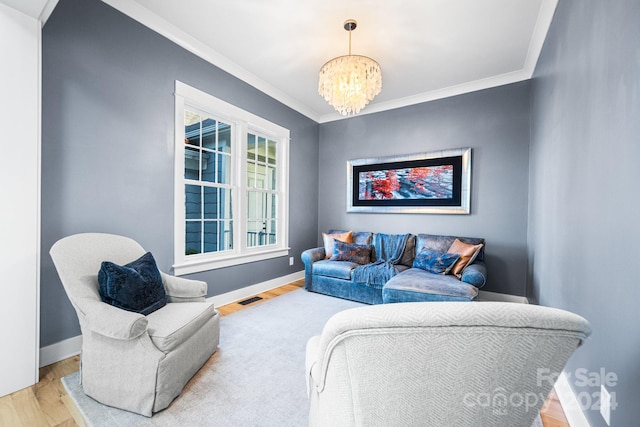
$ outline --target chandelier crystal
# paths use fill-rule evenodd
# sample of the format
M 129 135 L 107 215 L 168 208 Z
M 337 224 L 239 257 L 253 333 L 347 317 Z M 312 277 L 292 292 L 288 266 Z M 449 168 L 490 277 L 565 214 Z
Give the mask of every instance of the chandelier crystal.
M 357 55 L 351 55 L 351 33 L 356 27 L 358 23 L 354 20 L 347 20 L 344 24 L 345 30 L 349 31 L 349 55 L 337 57 L 324 64 L 320 70 L 318 91 L 320 95 L 342 115 L 357 114 L 377 95 L 381 92 L 382 84 L 381 68 L 378 63 L 369 57 Z

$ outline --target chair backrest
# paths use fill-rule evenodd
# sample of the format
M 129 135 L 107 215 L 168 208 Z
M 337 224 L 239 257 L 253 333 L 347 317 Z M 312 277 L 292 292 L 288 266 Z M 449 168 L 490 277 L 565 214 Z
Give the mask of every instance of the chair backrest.
M 87 298 L 99 300 L 97 275 L 103 261 L 110 261 L 121 265 L 131 262 L 144 254 L 145 250 L 135 241 L 129 238 L 117 235 L 100 233 L 83 233 L 66 237 L 56 242 L 49 251 L 68 297 L 75 306 L 74 301 L 79 298 Z
M 579 316 L 562 310 L 525 304 L 490 302 L 436 302 L 432 303 L 403 303 L 362 307 L 338 313 L 327 322 L 319 341 L 312 376 L 310 425 L 375 426 L 401 425 L 406 426 L 530 426 L 553 385 L 553 374 L 561 371 L 569 357 L 590 333 L 588 321 Z

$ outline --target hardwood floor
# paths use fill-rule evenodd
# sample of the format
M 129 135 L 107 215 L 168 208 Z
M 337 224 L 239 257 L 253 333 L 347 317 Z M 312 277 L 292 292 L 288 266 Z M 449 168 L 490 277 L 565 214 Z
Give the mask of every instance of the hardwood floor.
M 40 369 L 40 381 L 35 385 L 0 398 L 0 427 L 68 427 L 75 426 L 86 427 L 85 422 L 61 383 L 61 378 L 78 370 L 80 357 L 74 356 Z M 544 427 L 569 427 L 568 423 L 556 394 L 553 389 L 541 411 L 541 416 Z M 248 307 L 297 289 L 304 285 L 304 281 L 300 280 L 260 294 L 262 300 L 246 305 L 235 303 L 217 308 L 223 316 L 236 312 Z

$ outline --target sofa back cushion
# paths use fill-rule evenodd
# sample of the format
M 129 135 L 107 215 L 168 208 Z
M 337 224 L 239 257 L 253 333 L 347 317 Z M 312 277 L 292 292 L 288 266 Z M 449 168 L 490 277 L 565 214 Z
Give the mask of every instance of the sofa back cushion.
M 362 245 L 372 245 L 372 239 L 373 233 L 369 232 L 364 232 L 352 231 L 352 238 L 351 243 Z M 328 234 L 333 234 L 349 232 L 342 230 L 329 230 Z
M 399 264 L 404 265 L 408 267 L 412 267 L 416 251 L 416 235 L 410 235 L 406 243 L 405 250 Z M 352 236 L 352 243 L 360 245 L 369 245 L 373 244 L 373 237 L 374 233 L 370 232 L 361 232 L 353 231 Z M 329 234 L 336 233 L 341 233 L 346 232 L 341 230 L 329 230 Z M 373 250 L 371 257 L 372 261 L 376 261 L 376 255 Z
M 400 261 L 400 264 L 405 265 L 409 267 L 412 267 L 416 253 L 416 236 L 411 234 L 407 240 L 405 250 L 403 255 Z
M 415 249 L 417 253 L 424 248 L 435 251 L 443 252 L 447 252 L 456 239 L 468 244 L 475 245 L 482 244 L 483 246 L 475 258 L 477 260 L 484 260 L 485 240 L 484 238 L 449 236 L 422 234 L 418 234 Z

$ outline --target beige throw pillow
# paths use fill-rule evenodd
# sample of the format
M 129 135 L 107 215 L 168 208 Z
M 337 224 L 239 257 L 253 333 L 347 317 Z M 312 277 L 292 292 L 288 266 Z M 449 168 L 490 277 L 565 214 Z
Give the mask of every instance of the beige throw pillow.
M 353 243 L 352 235 L 354 231 L 348 231 L 348 232 L 337 234 L 339 233 L 333 234 L 322 233 L 325 250 L 325 259 L 329 259 L 332 256 L 334 247 L 334 240 L 338 240 L 347 243 Z
M 454 275 L 459 279 L 461 278 L 463 269 L 474 261 L 483 245 L 482 244 L 474 245 L 468 244 L 456 239 L 455 240 L 447 252 L 452 253 L 459 254 L 460 257 L 453 266 L 450 273 Z

